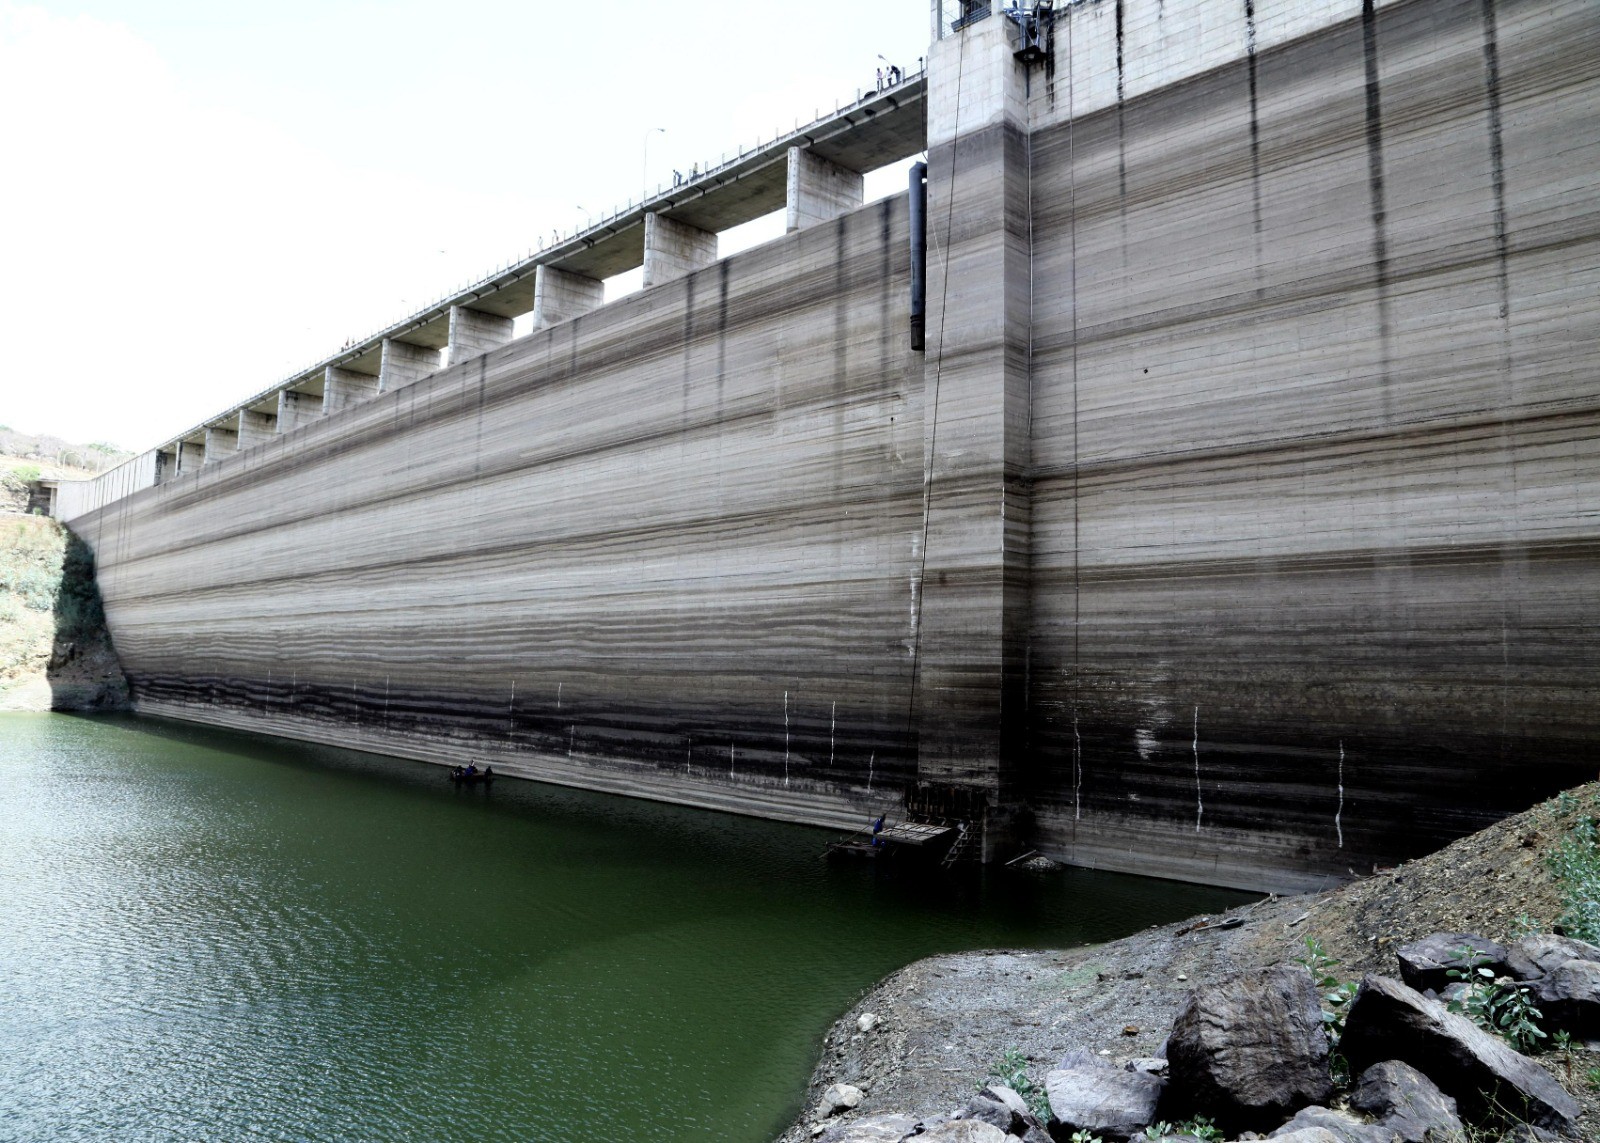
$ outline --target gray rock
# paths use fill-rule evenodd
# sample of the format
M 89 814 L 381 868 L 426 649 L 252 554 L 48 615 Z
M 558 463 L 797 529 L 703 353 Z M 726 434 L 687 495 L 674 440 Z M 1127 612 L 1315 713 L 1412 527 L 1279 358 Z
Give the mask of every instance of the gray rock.
M 1310 1129 L 1322 1129 L 1342 1143 L 1393 1143 L 1393 1136 L 1382 1128 L 1364 1123 L 1326 1107 L 1316 1106 L 1303 1109 L 1284 1125 L 1269 1135 L 1268 1139 L 1277 1139 Z
M 831 1085 L 823 1092 L 819 1107 L 819 1113 L 825 1116 L 839 1113 L 856 1108 L 861 1103 L 864 1093 L 857 1087 L 843 1083 Z
M 1600 947 L 1576 939 L 1546 934 L 1535 934 L 1520 938 L 1511 945 L 1507 952 L 1506 961 L 1509 974 L 1522 981 L 1532 981 L 1548 975 L 1570 960 L 1600 961 Z
M 1007 1133 L 987 1123 L 973 1120 L 954 1120 L 933 1125 L 916 1137 L 918 1143 L 1007 1143 Z
M 996 1084 L 986 1088 L 980 1093 L 1005 1104 L 1015 1114 L 1009 1130 L 1012 1134 L 1022 1139 L 1024 1143 L 1053 1143 L 1044 1125 L 1034 1113 L 1022 1096 L 1008 1086 Z
M 1021 1095 L 1008 1086 L 1000 1084 L 993 1084 L 983 1089 L 980 1094 L 1003 1104 L 1012 1110 L 1018 1118 L 1025 1118 L 1031 1115 L 1031 1110 Z
M 1369 975 L 1364 978 L 1349 1011 L 1339 1049 L 1357 1073 L 1381 1061 L 1400 1060 L 1423 1072 L 1445 1093 L 1455 1098 L 1462 1113 L 1476 1120 L 1489 1110 L 1484 1093 L 1492 1093 L 1500 1109 L 1565 1138 L 1576 1138 L 1575 1120 L 1580 1110 L 1575 1100 L 1541 1067 L 1465 1019 L 1396 980 Z
M 1165 1058 L 1151 1057 L 1140 1057 L 1129 1060 L 1125 1065 L 1125 1070 L 1143 1072 L 1154 1075 L 1165 1075 L 1168 1069 L 1168 1062 Z
M 968 1102 L 964 1111 L 964 1118 L 991 1124 L 1008 1133 L 1013 1133 L 1013 1126 L 1020 1118 L 1013 1110 L 1000 1100 L 990 1097 L 987 1092 L 981 1092 Z
M 857 1030 L 862 1033 L 869 1033 L 882 1023 L 882 1019 L 877 1014 L 868 1012 L 859 1016 L 856 1022 Z
M 1465 1128 L 1459 1116 L 1456 1101 L 1444 1093 L 1426 1076 L 1403 1061 L 1389 1060 L 1374 1065 L 1361 1074 L 1350 1100 L 1352 1108 L 1377 1118 L 1396 1143 L 1451 1143 L 1465 1138 Z
M 847 1124 L 837 1124 L 829 1127 L 821 1137 L 819 1143 L 898 1143 L 914 1135 L 922 1125 L 917 1118 L 902 1114 L 889 1114 L 863 1118 Z
M 1500 1143 L 1563 1143 L 1562 1137 L 1525 1123 L 1519 1123 L 1511 1126 L 1501 1138 Z
M 1281 1143 L 1341 1143 L 1340 1139 L 1322 1127 L 1305 1127 L 1283 1135 L 1271 1136 Z
M 1600 963 L 1572 958 L 1533 985 L 1534 1001 L 1542 1014 L 1544 1027 L 1563 1030 L 1583 1040 L 1600 1034 Z
M 968 1104 L 965 1113 L 966 1117 L 990 1123 L 1028 1143 L 1050 1143 L 1050 1136 L 1021 1096 L 1008 1086 L 996 1084 L 985 1088 Z
M 1270 1130 L 1301 1107 L 1328 1102 L 1334 1094 L 1317 990 L 1310 972 L 1298 964 L 1227 976 L 1194 989 L 1176 1018 L 1167 1047 L 1169 1091 L 1173 1114 L 1184 1116 L 1199 1113 L 1212 1117 L 1223 1131 Z
M 1430 990 L 1441 991 L 1454 982 L 1449 971 L 1466 971 L 1475 967 L 1484 967 L 1499 975 L 1505 973 L 1507 951 L 1504 947 L 1479 935 L 1464 933 L 1436 933 L 1398 949 L 1397 956 L 1402 977 L 1407 985 L 1419 991 Z M 1462 956 L 1463 949 L 1473 949 L 1473 955 Z
M 1052 1114 L 1051 1135 L 1062 1138 L 1081 1130 L 1110 1139 L 1125 1140 L 1141 1132 L 1153 1120 L 1166 1082 L 1160 1078 L 1141 1072 L 1124 1071 L 1086 1050 L 1070 1053 L 1046 1076 L 1046 1090 Z

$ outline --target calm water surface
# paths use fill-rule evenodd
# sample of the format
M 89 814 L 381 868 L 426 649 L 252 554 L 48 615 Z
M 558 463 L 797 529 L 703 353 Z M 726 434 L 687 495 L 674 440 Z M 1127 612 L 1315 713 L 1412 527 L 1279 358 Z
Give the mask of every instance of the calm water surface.
M 1113 938 L 1146 925 L 1237 903 L 1241 895 L 1109 874 L 997 875 L 922 882 L 818 859 L 831 833 L 509 780 L 492 790 L 455 791 L 435 766 L 131 718 L 0 715 L 0 1140 L 769 1140 L 795 1114 L 822 1032 L 863 990 L 892 969 L 933 952 L 979 947 L 1065 945 Z

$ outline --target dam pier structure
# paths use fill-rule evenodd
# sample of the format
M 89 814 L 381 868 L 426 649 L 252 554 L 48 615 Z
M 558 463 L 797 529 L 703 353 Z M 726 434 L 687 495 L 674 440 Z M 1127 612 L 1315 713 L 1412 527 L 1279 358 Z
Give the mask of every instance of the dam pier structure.
M 1430 849 L 1593 773 L 1600 734 L 1600 206 L 1600 7 L 1579 0 L 1081 0 L 1022 8 L 936 3 L 925 70 L 657 193 L 290 377 L 95 480 L 57 488 L 52 511 L 94 548 L 108 621 L 140 712 L 454 764 L 470 756 L 512 775 L 849 829 L 900 807 L 970 823 L 975 856 L 995 860 L 1025 845 L 1070 863 L 1250 888 L 1303 889 Z M 723 259 L 717 232 L 781 210 L 785 236 Z M 907 194 L 864 203 L 863 174 L 919 156 Z M 644 289 L 605 303 L 603 279 L 638 266 Z

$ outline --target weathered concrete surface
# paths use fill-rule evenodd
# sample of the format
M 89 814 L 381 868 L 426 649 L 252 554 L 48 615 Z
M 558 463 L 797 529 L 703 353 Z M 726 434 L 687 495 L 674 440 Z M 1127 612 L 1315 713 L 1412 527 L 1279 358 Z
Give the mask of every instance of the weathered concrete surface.
M 1063 59 L 1030 101 L 1033 254 L 1030 725 L 1034 803 L 1049 851 L 1080 863 L 1139 869 L 1155 853 L 1163 870 L 1196 879 L 1249 884 L 1248 864 L 1343 872 L 1427 849 L 1591 771 L 1600 700 L 1591 652 L 1600 612 L 1593 505 L 1600 496 L 1599 214 L 1585 188 L 1599 164 L 1600 9 L 1588 3 L 1439 2 L 1343 7 L 1341 24 L 1064 123 L 1072 111 Z M 1073 9 L 1078 49 L 1112 23 L 1104 6 Z M 1230 17 L 1238 44 L 1251 39 L 1243 10 Z M 1280 27 L 1285 9 L 1258 5 Z
M 921 506 L 920 361 L 907 351 L 907 237 L 903 201 L 871 206 L 511 344 L 280 436 L 278 446 L 239 455 L 72 521 L 97 550 L 110 621 L 143 711 L 445 761 L 480 758 L 510 772 L 775 816 L 856 824 L 868 807 L 888 807 L 914 767 L 907 708 L 913 558 Z
M 1062 6 L 1051 61 L 1024 72 L 996 15 L 935 46 L 927 79 L 930 252 L 926 358 L 907 352 L 904 207 L 872 205 L 711 267 L 710 220 L 687 198 L 671 207 L 680 249 L 633 222 L 543 280 L 554 326 L 437 373 L 443 325 L 394 328 L 395 390 L 331 418 L 301 420 L 322 376 L 281 396 L 275 440 L 195 470 L 205 447 L 185 434 L 173 478 L 120 499 L 59 493 L 99 552 L 112 629 L 146 709 L 454 761 L 467 752 L 564 780 L 815 820 L 892 800 L 914 779 L 959 786 L 1032 814 L 1034 842 L 1068 861 L 1254 887 L 1299 887 L 1430 848 L 1592 770 L 1600 696 L 1590 648 L 1600 616 L 1600 384 L 1600 217 L 1589 189 L 1600 163 L 1600 8 L 1573 0 L 1417 0 L 1260 3 L 1241 10 L 1209 0 Z M 644 294 L 587 313 L 603 261 L 652 247 L 657 270 Z M 509 281 L 493 313 L 539 287 Z M 401 337 L 427 340 L 399 362 Z
M 838 217 L 862 205 L 864 196 L 864 179 L 862 174 L 829 161 L 809 150 L 797 146 L 789 148 L 787 160 L 786 230 L 790 232 Z
M 323 415 L 331 415 L 370 399 L 379 393 L 379 377 L 333 366 L 328 366 L 325 371 L 323 402 Z
M 643 284 L 646 288 L 673 280 L 693 271 L 710 265 L 717 260 L 717 236 L 715 232 L 703 230 L 656 213 L 647 213 L 644 219 Z
M 542 329 L 599 308 L 604 303 L 604 282 L 595 279 L 561 271 L 546 265 L 541 265 L 537 268 L 534 298 L 533 323 L 536 329 Z

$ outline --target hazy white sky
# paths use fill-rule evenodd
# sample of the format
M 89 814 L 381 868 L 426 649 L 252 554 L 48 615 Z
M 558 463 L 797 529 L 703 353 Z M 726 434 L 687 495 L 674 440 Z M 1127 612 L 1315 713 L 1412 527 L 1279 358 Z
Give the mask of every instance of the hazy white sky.
M 143 450 L 504 263 L 522 257 L 538 240 L 641 195 L 647 130 L 650 184 L 805 119 L 873 82 L 881 53 L 911 71 L 927 48 L 927 0 L 769 4 L 453 0 L 278 0 L 241 6 L 209 0 L 105 0 L 19 5 L 0 0 L 0 336 L 0 424 Z

